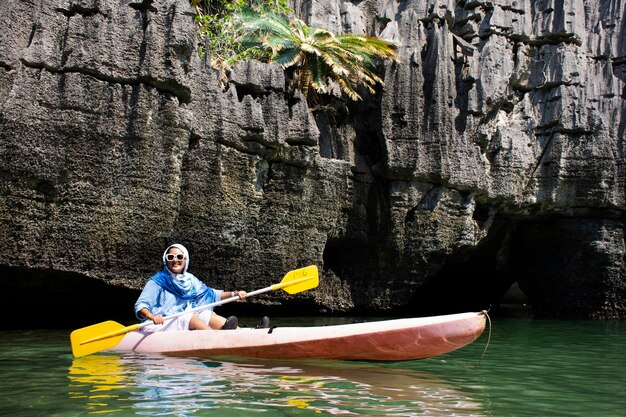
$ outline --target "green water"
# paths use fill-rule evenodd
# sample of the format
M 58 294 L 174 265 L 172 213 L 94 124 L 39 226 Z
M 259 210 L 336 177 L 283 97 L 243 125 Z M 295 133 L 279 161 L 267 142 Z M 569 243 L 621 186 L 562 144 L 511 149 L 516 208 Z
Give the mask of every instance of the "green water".
M 0 332 L 0 416 L 76 416 L 93 414 L 120 416 L 316 416 L 324 415 L 367 416 L 626 416 L 626 322 L 588 322 L 493 319 L 491 338 L 486 353 L 481 361 L 488 337 L 488 330 L 474 344 L 452 353 L 427 360 L 387 363 L 332 361 L 275 361 L 174 358 L 158 355 L 126 355 L 96 354 L 75 359 L 70 354 L 69 331 L 22 331 Z

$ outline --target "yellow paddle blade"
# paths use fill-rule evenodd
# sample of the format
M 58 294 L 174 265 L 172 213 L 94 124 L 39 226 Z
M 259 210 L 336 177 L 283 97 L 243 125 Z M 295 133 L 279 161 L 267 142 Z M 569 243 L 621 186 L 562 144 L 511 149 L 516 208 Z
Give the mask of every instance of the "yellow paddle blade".
M 288 272 L 280 283 L 274 285 L 272 289 L 282 289 L 290 294 L 294 294 L 314 288 L 318 286 L 319 282 L 318 269 L 316 265 L 313 265 Z
M 139 326 L 135 325 L 126 327 L 114 321 L 108 321 L 75 330 L 70 335 L 73 357 L 79 357 L 114 347 L 120 342 L 124 335 L 130 331 L 134 330 Z

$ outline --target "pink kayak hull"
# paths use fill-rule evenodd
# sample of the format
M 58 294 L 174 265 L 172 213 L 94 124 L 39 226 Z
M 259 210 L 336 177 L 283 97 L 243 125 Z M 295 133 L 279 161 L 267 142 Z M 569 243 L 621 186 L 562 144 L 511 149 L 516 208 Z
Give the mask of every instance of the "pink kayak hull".
M 470 344 L 482 334 L 486 325 L 486 314 L 473 312 L 439 316 L 391 320 L 350 324 L 314 327 L 279 327 L 272 329 L 243 329 L 224 331 L 174 331 L 149 333 L 140 331 L 129 332 L 112 350 L 122 352 L 159 353 L 201 357 L 232 356 L 273 359 L 322 359 L 390 361 L 420 359 L 445 354 Z

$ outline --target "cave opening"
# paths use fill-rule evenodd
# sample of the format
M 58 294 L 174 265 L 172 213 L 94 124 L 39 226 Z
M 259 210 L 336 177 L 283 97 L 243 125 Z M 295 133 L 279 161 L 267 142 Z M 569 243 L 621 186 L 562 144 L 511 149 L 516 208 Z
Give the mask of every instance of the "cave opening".
M 369 245 L 364 240 L 349 238 L 334 238 L 328 240 L 324 249 L 323 256 L 324 265 L 325 269 L 330 270 L 340 278 L 349 282 L 350 286 L 353 290 L 358 289 L 364 290 L 370 286 L 371 282 L 375 277 L 378 267 L 377 256 Z
M 423 316 L 487 310 L 493 315 L 512 316 L 531 316 L 532 312 L 529 300 L 517 284 L 517 276 L 511 265 L 511 244 L 514 240 L 516 226 L 511 222 L 499 220 L 492 227 L 489 235 L 476 247 L 450 258 L 438 272 L 421 285 L 408 304 L 406 313 L 413 316 Z
M 519 246 L 518 240 L 523 237 L 518 231 L 519 223 L 513 220 L 496 219 L 490 229 L 489 235 L 475 247 L 448 257 L 440 270 L 418 287 L 405 306 L 395 309 L 392 313 L 414 317 L 487 310 L 493 315 L 509 317 L 532 317 L 533 313 L 529 299 L 517 282 L 520 277 L 519 264 L 520 254 L 512 254 Z M 323 256 L 324 267 L 341 279 L 349 283 L 355 308 L 350 312 L 366 315 L 380 313 L 375 306 L 370 305 L 372 292 L 382 289 L 380 281 L 384 274 L 382 270 L 381 256 L 388 257 L 393 255 L 383 253 L 384 249 L 380 247 L 374 248 L 367 241 L 354 238 L 342 237 L 327 240 Z M 406 265 L 397 265 L 394 274 L 398 276 L 406 273 Z
M 137 322 L 133 312 L 133 306 L 139 294 L 138 290 L 127 289 L 114 286 L 102 281 L 75 272 L 46 269 L 33 269 L 17 267 L 2 267 L 3 274 L 0 278 L 0 302 L 8 318 L 0 321 L 0 330 L 41 329 L 74 329 L 108 320 L 113 320 L 125 324 Z

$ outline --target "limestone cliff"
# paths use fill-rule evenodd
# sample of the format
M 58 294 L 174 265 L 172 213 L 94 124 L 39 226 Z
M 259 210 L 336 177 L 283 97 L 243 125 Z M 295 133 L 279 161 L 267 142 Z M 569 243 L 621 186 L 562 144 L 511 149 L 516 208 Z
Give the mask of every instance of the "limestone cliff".
M 301 314 L 319 311 L 346 312 L 432 313 L 496 307 L 511 284 L 518 283 L 539 317 L 626 318 L 624 138 L 626 129 L 626 10 L 621 1 L 544 0 L 456 1 L 296 1 L 293 8 L 307 22 L 339 32 L 367 33 L 398 41 L 400 63 L 385 65 L 385 87 L 359 104 L 336 99 L 326 107 L 311 110 L 303 99 L 287 99 L 282 68 L 254 62 L 242 63 L 224 78 L 198 58 L 192 10 L 186 0 L 5 0 L 0 3 L 0 235 L 0 283 L 5 301 L 28 300 L 36 290 L 75 310 L 78 296 L 117 289 L 137 290 L 159 266 L 162 248 L 174 241 L 186 244 L 192 255 L 190 270 L 216 288 L 253 290 L 279 281 L 288 270 L 316 263 L 323 273 L 319 289 L 293 297 L 275 294 L 254 301 L 267 306 L 298 307 Z M 130 310 L 131 305 L 108 306 L 108 310 Z

